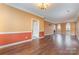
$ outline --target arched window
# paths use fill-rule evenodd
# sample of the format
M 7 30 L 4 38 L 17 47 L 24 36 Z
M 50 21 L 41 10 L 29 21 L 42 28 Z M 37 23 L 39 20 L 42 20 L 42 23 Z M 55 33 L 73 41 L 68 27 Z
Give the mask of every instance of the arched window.
M 66 23 L 66 30 L 70 31 L 71 30 L 70 25 L 70 23 Z

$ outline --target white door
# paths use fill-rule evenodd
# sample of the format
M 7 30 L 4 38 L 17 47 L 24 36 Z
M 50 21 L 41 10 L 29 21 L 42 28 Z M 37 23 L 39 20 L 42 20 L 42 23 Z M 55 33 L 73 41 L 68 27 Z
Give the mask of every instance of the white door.
M 32 38 L 35 39 L 39 38 L 39 22 L 37 21 L 33 21 L 33 26 L 32 24 L 33 27 Z

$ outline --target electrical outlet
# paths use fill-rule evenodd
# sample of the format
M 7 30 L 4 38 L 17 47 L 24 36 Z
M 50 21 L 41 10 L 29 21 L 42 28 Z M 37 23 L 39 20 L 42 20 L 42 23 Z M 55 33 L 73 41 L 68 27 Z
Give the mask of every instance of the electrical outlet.
M 25 38 L 27 39 L 29 37 L 26 36 Z

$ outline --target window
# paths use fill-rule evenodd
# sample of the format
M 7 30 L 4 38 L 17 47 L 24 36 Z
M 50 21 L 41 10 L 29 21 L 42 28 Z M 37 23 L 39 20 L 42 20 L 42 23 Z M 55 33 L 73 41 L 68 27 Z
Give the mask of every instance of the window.
M 66 30 L 70 30 L 68 31 L 72 30 L 70 28 L 70 23 L 67 23 L 66 26 Z

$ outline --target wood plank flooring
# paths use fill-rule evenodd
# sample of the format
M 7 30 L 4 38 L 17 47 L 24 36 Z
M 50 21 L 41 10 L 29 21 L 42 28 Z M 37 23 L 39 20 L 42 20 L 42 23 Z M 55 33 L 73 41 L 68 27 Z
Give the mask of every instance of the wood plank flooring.
M 57 45 L 56 41 L 55 43 L 53 39 L 47 39 L 43 38 L 45 39 L 36 39 L 29 42 L 18 45 L 5 48 L 1 49 L 0 50 L 0 55 L 78 55 L 79 53 L 79 47 L 77 46 L 76 46 L 72 48 L 73 47 L 69 48 L 66 48 L 64 45 L 62 46 Z M 74 40 L 76 41 L 76 37 Z M 77 40 L 77 42 L 78 42 L 78 41 Z

